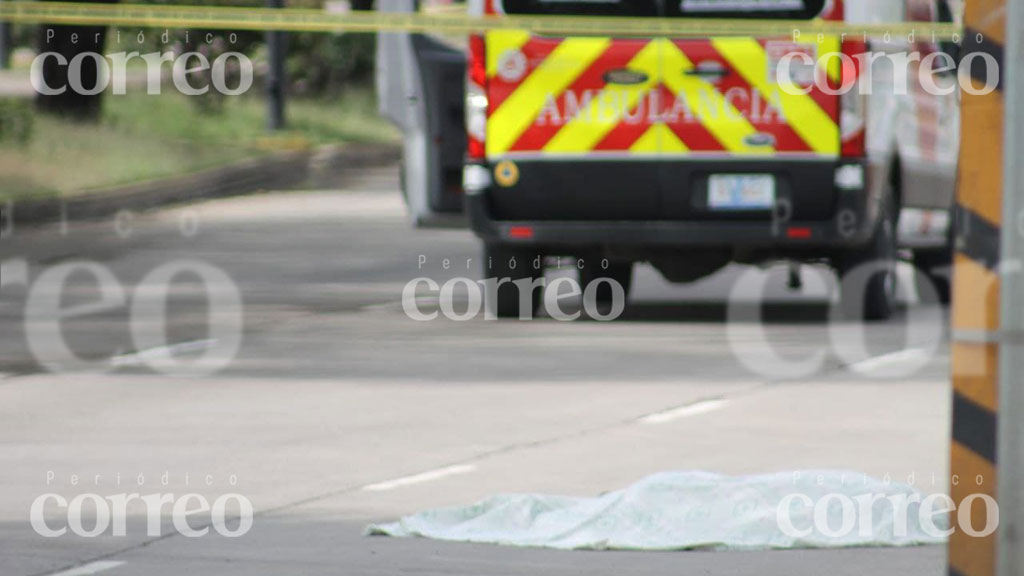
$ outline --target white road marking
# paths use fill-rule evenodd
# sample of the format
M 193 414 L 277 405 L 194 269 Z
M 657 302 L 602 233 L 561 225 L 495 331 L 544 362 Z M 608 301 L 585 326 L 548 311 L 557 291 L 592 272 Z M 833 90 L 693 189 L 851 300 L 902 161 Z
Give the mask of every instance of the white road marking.
M 145 350 L 134 353 L 112 357 L 109 364 L 114 367 L 137 366 L 143 365 L 147 359 L 162 358 L 166 358 L 185 353 L 202 351 L 211 348 L 217 344 L 217 340 L 213 339 L 206 339 L 202 340 L 191 341 L 168 345 Z
M 925 348 L 911 348 L 870 358 L 850 365 L 849 369 L 858 373 L 871 373 L 879 370 L 896 366 L 906 363 L 915 363 L 928 360 L 932 351 Z
M 684 406 L 648 415 L 638 419 L 641 424 L 661 424 L 688 417 L 709 413 L 723 408 L 728 405 L 728 401 L 724 399 L 713 399 L 698 402 Z
M 381 303 L 365 305 L 360 308 L 362 311 L 371 312 L 404 310 L 404 302 L 400 300 Z M 415 298 L 415 303 L 417 307 L 435 307 L 439 305 L 439 298 L 436 296 L 422 296 Z
M 126 563 L 119 561 L 96 561 L 78 567 L 52 574 L 51 576 L 87 576 L 97 574 L 117 567 Z
M 386 481 L 369 485 L 363 487 L 363 491 L 387 491 L 402 487 L 428 482 L 451 476 L 465 474 L 473 472 L 478 468 L 474 465 L 470 465 L 457 465 L 440 468 L 422 473 Z

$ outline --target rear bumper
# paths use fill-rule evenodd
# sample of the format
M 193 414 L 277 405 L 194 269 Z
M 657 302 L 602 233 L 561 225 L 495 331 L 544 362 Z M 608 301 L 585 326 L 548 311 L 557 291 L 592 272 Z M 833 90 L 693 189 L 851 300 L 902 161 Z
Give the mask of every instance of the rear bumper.
M 516 163 L 519 178 L 514 185 L 503 187 L 493 184 L 466 196 L 466 209 L 473 231 L 484 240 L 548 247 L 648 247 L 657 248 L 714 247 L 740 249 L 840 249 L 861 246 L 871 239 L 877 223 L 877 194 L 871 193 L 871 174 L 864 162 L 825 160 L 731 161 L 628 161 L 526 161 Z M 722 173 L 772 173 L 777 179 L 777 202 L 775 210 L 744 212 L 717 212 L 707 209 L 707 176 Z M 834 182 L 838 167 L 856 163 L 864 169 L 863 186 L 839 189 Z

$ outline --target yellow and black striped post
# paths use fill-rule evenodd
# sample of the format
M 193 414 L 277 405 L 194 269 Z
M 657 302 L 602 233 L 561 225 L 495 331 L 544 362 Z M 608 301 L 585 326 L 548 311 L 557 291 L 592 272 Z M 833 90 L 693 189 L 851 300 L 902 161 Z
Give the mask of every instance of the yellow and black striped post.
M 1020 406 L 1020 389 L 1024 383 L 1021 365 L 1019 313 L 1024 285 L 1017 280 L 1024 234 L 1019 210 L 1024 209 L 1020 164 L 1024 162 L 1021 133 L 1020 74 L 1022 56 L 1019 37 L 1024 0 L 967 0 L 964 24 L 963 58 L 977 88 L 984 86 L 992 61 L 998 64 L 999 88 L 986 95 L 962 95 L 962 135 L 956 221 L 957 239 L 954 272 L 953 342 L 952 347 L 954 389 L 951 466 L 951 495 L 958 511 L 965 504 L 970 506 L 972 526 L 977 530 L 988 522 L 993 511 L 968 498 L 982 493 L 999 501 L 999 530 L 986 537 L 973 536 L 954 520 L 949 547 L 949 572 L 951 576 L 1024 575 L 1015 549 L 1023 547 L 1019 513 L 1022 485 L 1020 462 L 1020 413 L 1009 411 Z

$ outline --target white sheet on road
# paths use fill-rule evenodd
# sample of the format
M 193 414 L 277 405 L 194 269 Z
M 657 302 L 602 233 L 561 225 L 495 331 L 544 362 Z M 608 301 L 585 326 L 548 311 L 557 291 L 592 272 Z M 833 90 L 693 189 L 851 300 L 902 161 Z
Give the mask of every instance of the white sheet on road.
M 529 494 L 499 495 L 467 507 L 442 508 L 408 516 L 395 523 L 367 527 L 367 535 L 418 536 L 441 540 L 566 549 L 677 550 L 704 548 L 737 550 L 871 546 L 902 546 L 944 543 L 940 531 L 949 526 L 946 514 L 934 515 L 935 528 L 922 523 L 919 513 L 922 496 L 910 486 L 886 482 L 848 471 L 806 471 L 734 478 L 705 472 L 671 472 L 652 475 L 627 488 L 592 498 Z M 780 505 L 790 494 L 789 506 L 792 525 L 801 535 L 787 535 L 778 522 Z M 860 499 L 877 497 L 870 513 L 860 511 Z M 908 503 L 905 523 L 890 498 Z M 819 503 L 819 522 L 827 518 L 828 525 L 815 530 L 815 503 Z M 941 501 L 933 509 L 944 508 Z

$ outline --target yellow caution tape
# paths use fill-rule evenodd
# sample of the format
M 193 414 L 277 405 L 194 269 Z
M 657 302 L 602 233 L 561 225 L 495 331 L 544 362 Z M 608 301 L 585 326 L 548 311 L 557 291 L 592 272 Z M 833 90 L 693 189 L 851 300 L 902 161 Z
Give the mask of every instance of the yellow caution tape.
M 476 17 L 463 14 L 358 12 L 340 13 L 298 8 L 278 9 L 241 7 L 221 7 L 13 1 L 0 3 L 0 19 L 18 23 L 39 23 L 77 25 L 101 25 L 156 28 L 305 31 L 310 32 L 399 32 L 445 34 L 463 34 L 503 29 L 525 30 L 542 35 L 661 37 L 702 37 L 736 35 L 751 36 L 792 36 L 797 30 L 805 38 L 818 34 L 877 37 L 906 38 L 913 34 L 917 40 L 947 40 L 962 37 L 962 28 L 956 24 L 916 22 L 867 25 L 815 20 L 657 18 L 637 18 L 582 16 L 524 16 Z

